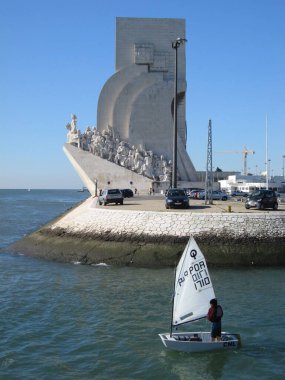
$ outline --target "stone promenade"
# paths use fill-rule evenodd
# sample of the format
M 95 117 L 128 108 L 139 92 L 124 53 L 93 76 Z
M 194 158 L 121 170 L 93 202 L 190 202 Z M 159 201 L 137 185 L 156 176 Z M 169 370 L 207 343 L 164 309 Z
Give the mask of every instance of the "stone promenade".
M 191 207 L 186 210 L 165 210 L 164 197 L 155 195 L 142 197 L 138 196 L 130 199 L 126 199 L 124 205 L 115 205 L 99 206 L 96 198 L 90 198 L 61 217 L 45 226 L 14 245 L 14 249 L 35 256 L 57 261 L 70 262 L 79 262 L 87 264 L 96 264 L 102 262 L 114 265 L 130 265 L 154 267 L 175 265 L 178 261 L 180 256 L 190 235 L 193 235 L 204 252 L 209 264 L 218 265 L 285 265 L 285 210 L 283 204 L 278 211 L 269 211 L 246 210 L 242 201 L 214 201 L 214 205 L 206 205 L 202 200 L 191 200 Z
M 224 201 L 213 201 L 213 205 L 205 205 L 205 201 L 196 199 L 190 199 L 190 208 L 186 210 L 184 209 L 176 209 L 166 210 L 164 200 L 164 196 L 160 195 L 154 195 L 152 196 L 136 196 L 132 198 L 126 198 L 124 205 L 120 205 L 110 204 L 105 207 L 107 209 L 112 209 L 144 211 L 172 212 L 193 213 L 193 212 L 206 213 L 218 213 L 229 212 L 229 207 L 231 208 L 231 212 L 238 213 L 244 213 L 261 212 L 254 209 L 246 210 L 244 206 L 245 198 L 236 198 L 232 197 L 230 200 Z M 278 211 L 282 211 L 285 212 L 285 202 L 279 205 Z M 268 210 L 264 210 L 264 212 L 274 213 L 277 211 Z M 98 205 L 95 207 L 104 207 Z

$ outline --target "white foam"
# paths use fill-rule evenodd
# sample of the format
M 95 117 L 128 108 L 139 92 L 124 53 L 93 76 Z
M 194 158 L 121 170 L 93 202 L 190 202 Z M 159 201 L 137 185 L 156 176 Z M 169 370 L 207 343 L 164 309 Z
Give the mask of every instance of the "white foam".
M 107 267 L 111 266 L 107 264 L 102 262 L 103 263 L 94 264 L 90 264 L 93 266 L 98 266 Z

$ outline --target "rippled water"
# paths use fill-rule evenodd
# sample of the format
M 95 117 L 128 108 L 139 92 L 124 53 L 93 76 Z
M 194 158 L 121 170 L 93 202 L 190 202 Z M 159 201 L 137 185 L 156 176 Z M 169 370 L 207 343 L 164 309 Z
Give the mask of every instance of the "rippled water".
M 1 308 L 0 339 L 1 343 L 0 360 L 0 379 L 190 379 L 284 379 L 285 367 L 285 339 L 284 268 L 248 269 L 210 269 L 216 293 L 224 308 L 223 329 L 241 333 L 243 345 L 239 350 L 224 352 L 189 354 L 166 351 L 157 334 L 169 330 L 173 276 L 173 269 L 161 269 L 157 270 L 100 266 L 87 266 L 53 263 L 17 255 L 11 255 L 6 248 L 0 256 L 1 275 L 0 280 Z M 5 204 L 10 202 L 10 207 L 3 207 L 3 197 L 0 190 L 0 210 L 6 212 L 0 223 L 0 246 L 4 247 L 11 242 L 67 209 L 75 202 L 83 198 L 83 194 L 72 192 L 64 195 L 59 191 L 45 197 L 30 194 L 28 206 L 18 207 L 27 195 L 15 194 Z M 207 321 L 196 323 L 193 328 L 210 329 Z

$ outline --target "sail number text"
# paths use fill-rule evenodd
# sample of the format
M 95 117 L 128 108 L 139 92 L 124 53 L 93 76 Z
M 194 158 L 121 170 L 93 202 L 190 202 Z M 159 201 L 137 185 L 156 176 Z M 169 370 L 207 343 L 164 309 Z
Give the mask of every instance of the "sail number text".
M 206 265 L 204 260 L 202 260 L 192 265 L 186 270 L 182 273 L 181 272 L 182 275 L 178 280 L 179 285 L 181 286 L 186 279 L 191 277 L 193 281 L 196 290 L 199 290 L 205 286 L 210 285 L 211 282 L 207 271 Z

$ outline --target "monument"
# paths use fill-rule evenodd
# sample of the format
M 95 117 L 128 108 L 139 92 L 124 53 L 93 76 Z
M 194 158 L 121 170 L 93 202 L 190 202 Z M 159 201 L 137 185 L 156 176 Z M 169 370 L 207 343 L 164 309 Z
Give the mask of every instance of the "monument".
M 77 117 L 73 114 L 71 123 L 67 123 L 68 135 L 64 150 L 89 191 L 93 194 L 95 185 L 101 188 L 108 186 L 115 187 L 134 187 L 147 190 L 155 184 L 163 183 L 168 187 L 171 179 L 172 165 L 173 119 L 175 54 L 171 44 L 179 37 L 185 37 L 185 19 L 175 19 L 120 18 L 116 19 L 116 72 L 105 84 L 99 96 L 97 114 L 97 127 L 87 127 L 83 134 L 77 127 Z M 194 167 L 186 150 L 187 131 L 185 117 L 186 87 L 186 71 L 185 46 L 181 45 L 178 50 L 177 85 L 177 163 L 178 181 L 197 181 L 197 175 Z

